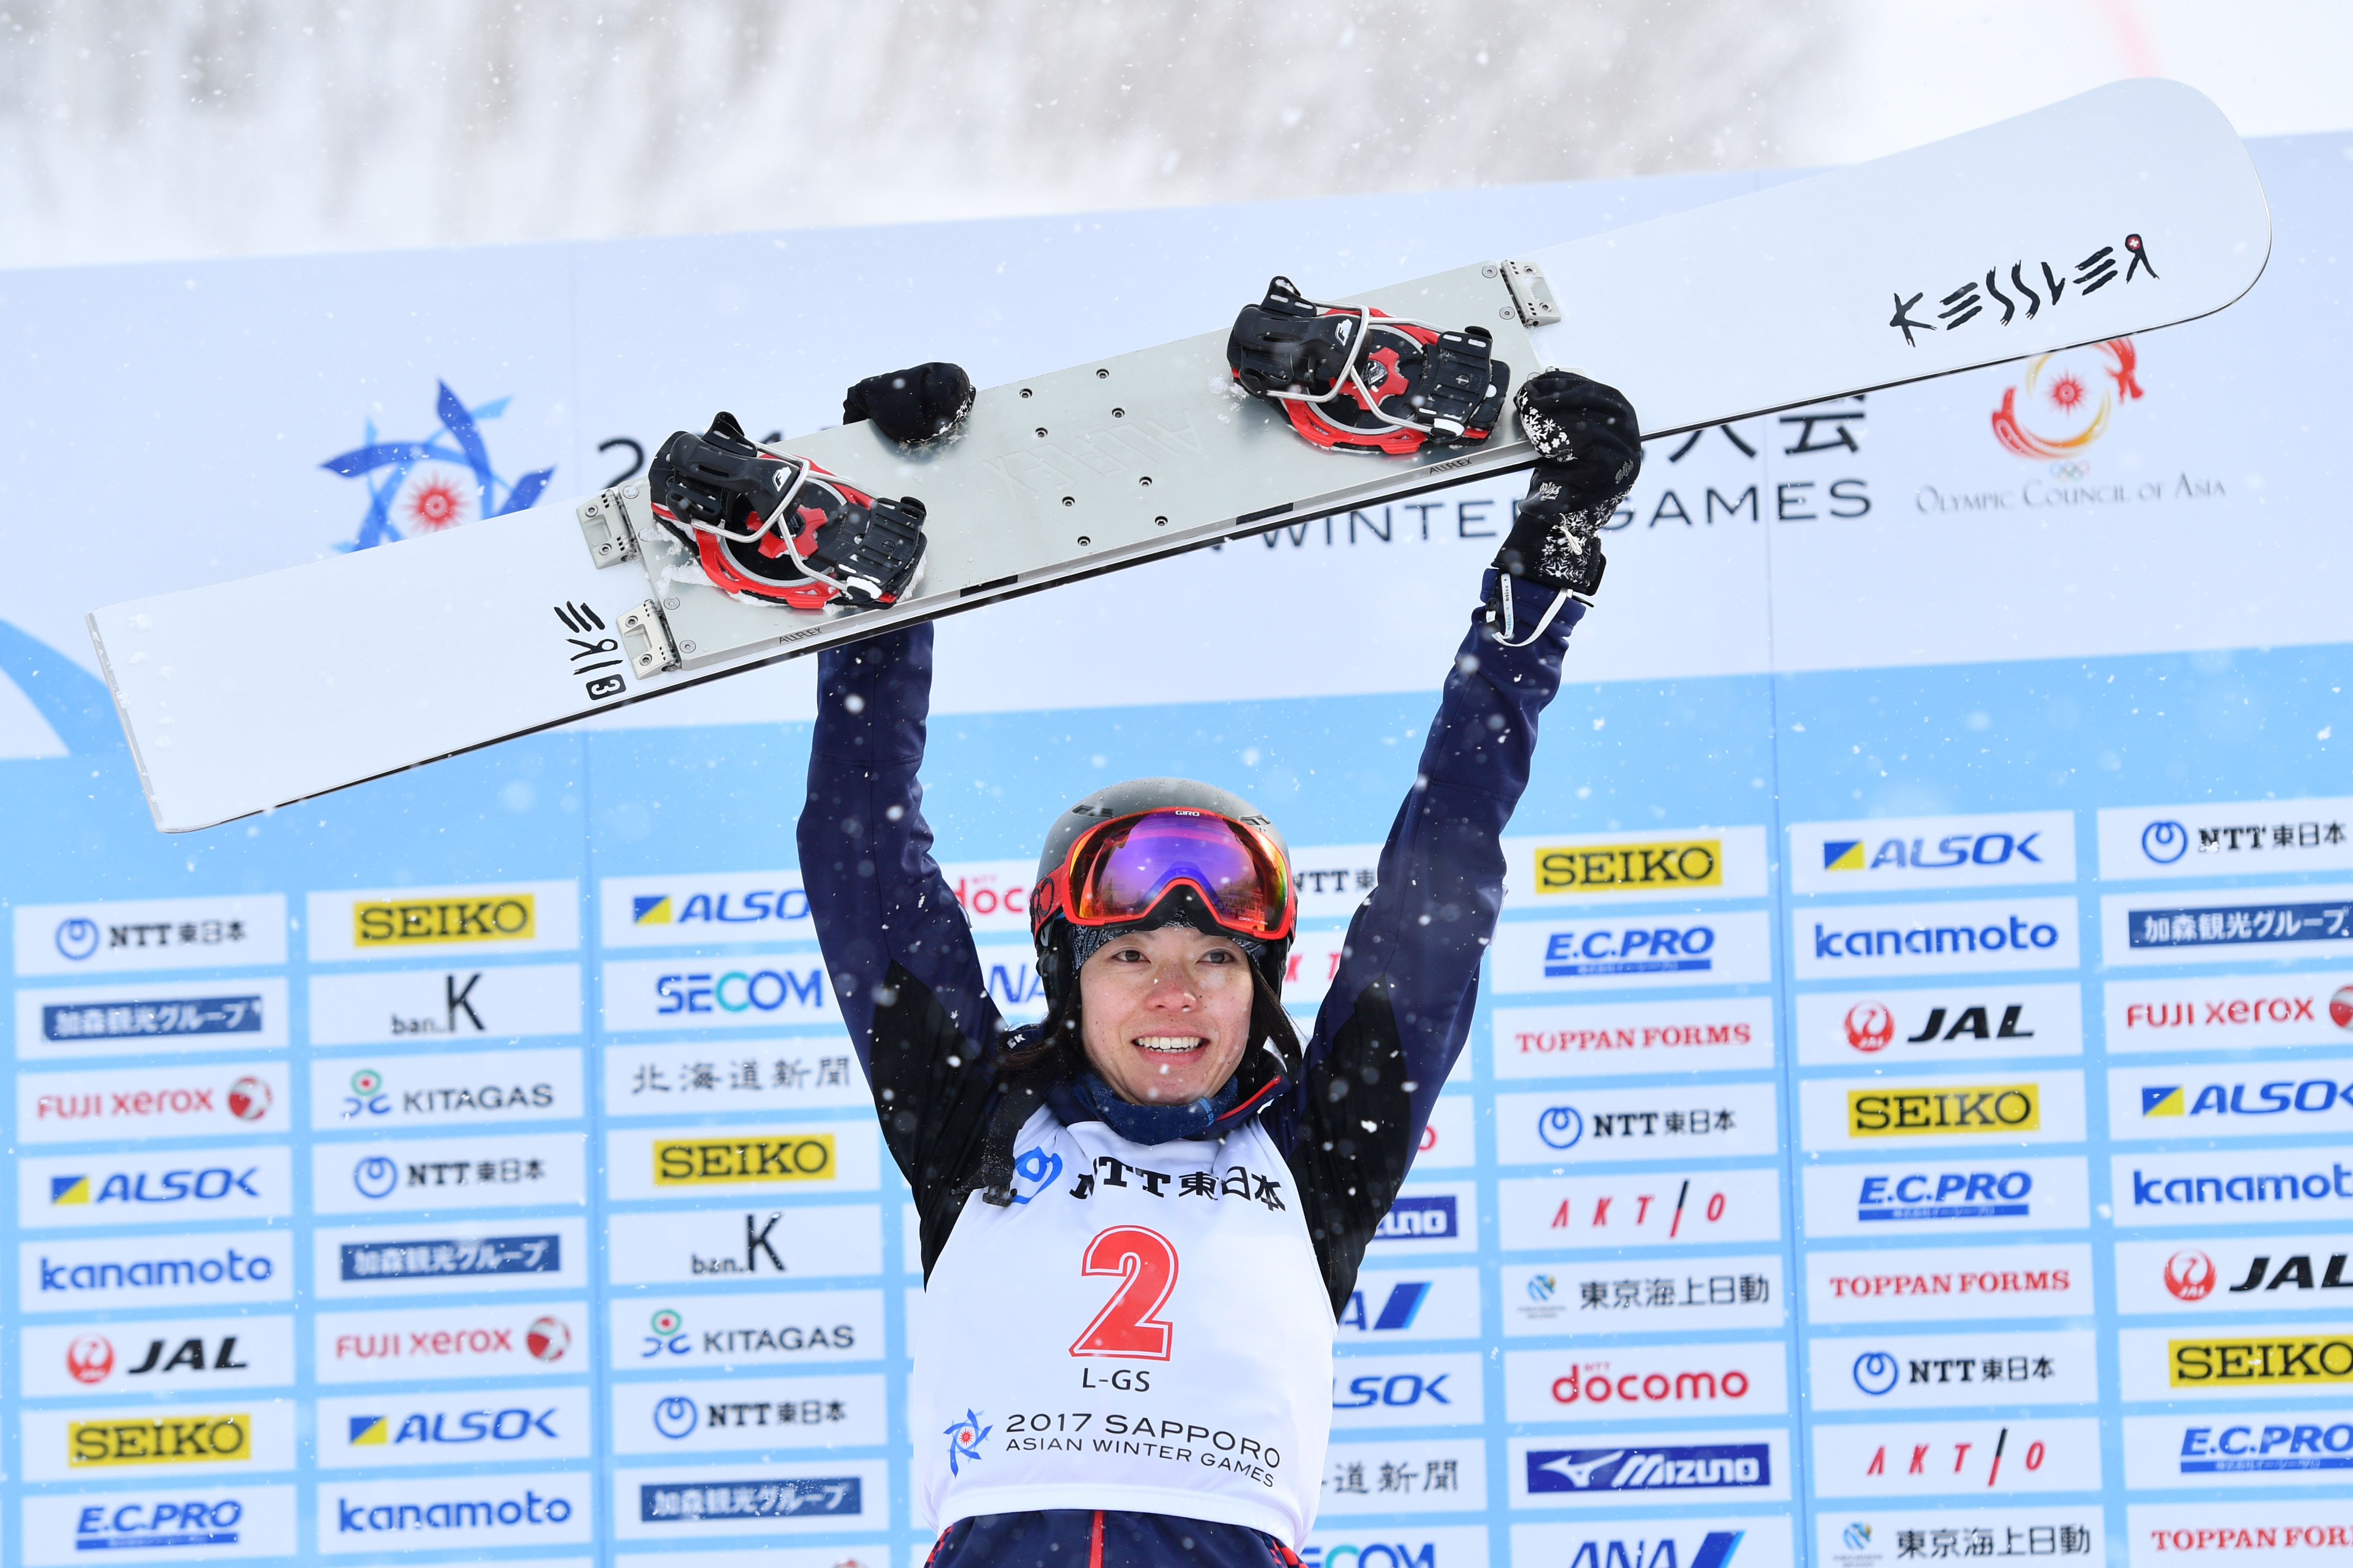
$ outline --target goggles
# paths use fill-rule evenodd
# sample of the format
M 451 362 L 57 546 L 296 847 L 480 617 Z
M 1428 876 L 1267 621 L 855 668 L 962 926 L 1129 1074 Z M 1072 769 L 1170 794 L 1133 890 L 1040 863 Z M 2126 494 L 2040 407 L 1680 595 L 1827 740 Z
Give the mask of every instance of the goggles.
M 1176 886 L 1187 885 L 1199 896 L 1217 922 L 1229 933 L 1264 940 L 1282 940 L 1293 934 L 1297 910 L 1285 855 L 1271 836 L 1243 822 L 1198 809 L 1167 807 L 1099 823 L 1076 837 L 1061 864 L 1040 882 L 1032 896 L 1033 936 L 1057 913 L 1079 927 L 1099 927 L 1143 920 Z

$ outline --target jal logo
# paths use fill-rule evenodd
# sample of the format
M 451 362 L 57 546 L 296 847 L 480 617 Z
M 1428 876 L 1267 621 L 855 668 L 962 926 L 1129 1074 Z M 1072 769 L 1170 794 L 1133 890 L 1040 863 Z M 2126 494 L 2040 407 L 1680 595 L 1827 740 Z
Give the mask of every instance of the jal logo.
M 2192 1090 L 2188 1086 L 2144 1085 L 2140 1089 L 2141 1113 L 2147 1119 L 2215 1116 L 2274 1116 L 2292 1113 L 2323 1114 L 2342 1103 L 2353 1108 L 2353 1081 L 2342 1086 L 2326 1078 L 2297 1080 L 2276 1080 L 2257 1085 L 2208 1083 Z
M 535 1436 L 561 1440 L 552 1423 L 556 1413 L 554 1407 L 536 1412 L 525 1406 L 494 1410 L 414 1413 L 404 1415 L 354 1415 L 347 1417 L 348 1446 L 357 1447 L 417 1445 L 443 1446 L 523 1442 Z
M 100 942 L 100 930 L 97 922 L 83 917 L 69 917 L 59 922 L 55 934 L 55 943 L 59 953 L 69 961 L 78 962 L 88 959 L 97 951 Z
M 2353 1290 L 2353 1280 L 2346 1278 L 2348 1254 L 2341 1252 L 2330 1254 L 2298 1254 L 2283 1257 L 2274 1269 L 2272 1255 L 2253 1256 L 2242 1280 L 2227 1288 L 2230 1294 L 2271 1293 L 2288 1287 L 2301 1291 L 2316 1289 Z
M 83 1174 L 61 1174 L 49 1177 L 51 1206 L 114 1203 L 153 1205 L 216 1202 L 241 1197 L 258 1200 L 264 1196 L 253 1184 L 259 1166 L 226 1167 L 111 1173 L 96 1178 Z M 92 1180 L 100 1183 L 93 1197 Z
M 139 1365 L 126 1370 L 125 1376 L 167 1375 L 175 1372 L 249 1371 L 249 1363 L 237 1359 L 237 1336 L 221 1336 L 216 1348 L 208 1352 L 204 1336 L 185 1337 L 174 1348 L 167 1338 L 152 1339 Z M 104 1335 L 92 1333 L 78 1337 L 69 1343 L 65 1353 L 66 1370 L 77 1383 L 92 1387 L 104 1383 L 114 1373 L 117 1364 L 115 1349 Z
M 1947 1043 L 1963 1039 L 1988 1040 L 2032 1039 L 2035 1032 L 2024 1026 L 2024 1004 L 1949 1005 L 1931 1005 L 1920 1031 L 1902 1037 L 1905 1044 L 1918 1045 Z M 1858 1003 L 1848 1010 L 1841 1023 L 1848 1046 L 1863 1054 L 1875 1054 L 1895 1041 L 1899 1033 L 1895 1013 L 1886 1005 L 1874 1000 Z
M 2194 1249 L 2182 1249 L 2169 1257 L 2163 1267 L 2162 1277 L 2166 1288 L 2176 1299 L 2188 1302 L 2200 1301 L 2212 1293 L 2217 1282 L 2217 1268 L 2206 1253 Z
M 408 537 L 441 531 L 473 520 L 524 511 L 535 506 L 555 471 L 554 466 L 527 472 L 509 480 L 492 465 L 482 424 L 503 416 L 512 399 L 503 396 L 470 408 L 445 383 L 437 383 L 436 422 L 422 439 L 387 439 L 380 437 L 373 418 L 365 419 L 362 445 L 321 463 L 322 469 L 360 483 L 364 508 L 353 539 L 337 545 L 339 551 L 364 550 Z
M 809 917 L 808 895 L 799 887 L 739 891 L 698 891 L 677 897 L 668 892 L 630 895 L 630 921 L 633 927 L 710 925 L 715 927 L 805 922 Z
M 1380 1407 L 1412 1408 L 1427 1404 L 1433 1407 L 1451 1407 L 1453 1402 L 1444 1387 L 1451 1373 L 1439 1373 L 1434 1376 L 1410 1372 L 1360 1375 L 1348 1378 L 1344 1387 L 1340 1379 L 1346 1376 L 1345 1370 L 1335 1377 L 1332 1408 L 1351 1410 Z M 1432 1420 L 1444 1419 L 1442 1415 L 1433 1414 Z
M 658 1401 L 653 1408 L 652 1422 L 658 1433 L 668 1439 L 680 1440 L 691 1436 L 700 1425 L 700 1407 L 696 1401 L 682 1395 L 671 1395 Z
M 528 891 L 472 897 L 416 900 L 354 901 L 352 909 L 353 945 L 361 951 L 468 942 L 529 940 L 536 934 L 535 896 Z
M 1890 837 L 1873 842 L 1866 838 L 1825 839 L 1821 846 L 1823 869 L 1827 872 L 1864 872 L 1886 869 L 1942 870 L 1966 867 L 2004 867 L 2015 860 L 2039 867 L 2045 863 L 2036 846 L 2042 832 L 2033 829 L 2021 834 L 1997 832 L 1947 835 L 1936 840 L 1932 848 L 1925 837 Z

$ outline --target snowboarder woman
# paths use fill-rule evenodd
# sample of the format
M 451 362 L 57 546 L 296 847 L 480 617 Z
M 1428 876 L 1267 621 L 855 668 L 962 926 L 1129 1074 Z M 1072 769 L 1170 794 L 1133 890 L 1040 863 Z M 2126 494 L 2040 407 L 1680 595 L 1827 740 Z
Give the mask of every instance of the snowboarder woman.
M 1502 901 L 1502 833 L 1528 780 L 1539 714 L 1556 691 L 1566 642 L 1602 576 L 1596 531 L 1624 497 L 1641 464 L 1635 413 L 1615 391 L 1567 372 L 1545 372 L 1520 391 L 1516 406 L 1542 460 L 1446 680 L 1439 711 L 1313 1031 L 1303 1045 L 1279 1002 L 1298 906 L 1282 839 L 1264 816 L 1226 790 L 1178 779 L 1139 779 L 1099 791 L 1060 814 L 1048 833 L 1030 915 L 1049 1012 L 1043 1024 L 1008 1030 L 989 997 L 967 921 L 935 862 L 920 805 L 933 640 L 928 624 L 825 652 L 798 847 L 812 916 L 892 1155 L 914 1192 L 926 1281 L 909 1404 L 917 1515 L 943 1531 L 931 1559 L 937 1568 L 1102 1568 L 1181 1563 L 1226 1568 L 1293 1563 L 1316 1516 L 1330 1421 L 1335 1324 L 1471 1026 L 1478 968 Z M 878 390 L 943 382 L 913 371 L 860 384 L 849 402 L 899 437 Z M 969 395 L 919 412 L 913 435 L 954 423 Z

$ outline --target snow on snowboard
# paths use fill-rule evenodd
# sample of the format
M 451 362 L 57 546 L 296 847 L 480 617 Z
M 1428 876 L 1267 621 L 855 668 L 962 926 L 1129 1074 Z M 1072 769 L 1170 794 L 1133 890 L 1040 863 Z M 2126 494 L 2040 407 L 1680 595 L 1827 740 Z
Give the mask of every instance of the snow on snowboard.
M 1285 404 L 1242 395 L 1220 330 L 980 392 L 955 437 L 902 448 L 862 422 L 776 444 L 816 495 L 920 498 L 926 552 L 914 583 L 891 603 L 854 605 L 858 593 L 794 592 L 810 610 L 723 593 L 681 538 L 653 514 L 649 479 L 388 547 L 92 611 L 89 626 L 160 830 L 192 830 L 867 635 L 1256 531 L 1530 465 L 1534 458 L 1505 399 L 1484 441 L 1430 439 L 1405 454 L 1330 449 L 1302 438 Z M 1581 240 L 1397 285 L 1348 302 L 1426 323 L 1431 366 L 1451 349 L 1487 353 L 1514 388 L 1547 365 L 1571 366 L 1625 392 L 1651 437 L 2166 326 L 2223 309 L 2253 286 L 2269 257 L 2269 212 L 2249 157 L 2219 110 L 2186 86 L 2137 79 L 1916 150 Z

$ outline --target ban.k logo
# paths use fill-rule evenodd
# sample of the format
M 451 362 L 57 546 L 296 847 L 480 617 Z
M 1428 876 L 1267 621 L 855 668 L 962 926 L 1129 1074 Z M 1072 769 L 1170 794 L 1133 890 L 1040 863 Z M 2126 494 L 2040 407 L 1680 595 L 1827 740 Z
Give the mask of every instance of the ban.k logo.
M 364 485 L 367 504 L 354 539 L 337 547 L 351 552 L 453 527 L 474 520 L 525 510 L 536 504 L 555 471 L 553 467 L 529 471 L 510 481 L 494 468 L 480 426 L 504 414 L 511 398 L 503 397 L 470 408 L 443 383 L 438 383 L 436 407 L 439 423 L 421 440 L 382 440 L 373 417 L 364 422 L 363 446 L 326 460 L 321 467 Z

